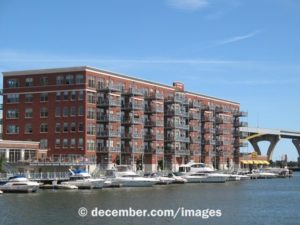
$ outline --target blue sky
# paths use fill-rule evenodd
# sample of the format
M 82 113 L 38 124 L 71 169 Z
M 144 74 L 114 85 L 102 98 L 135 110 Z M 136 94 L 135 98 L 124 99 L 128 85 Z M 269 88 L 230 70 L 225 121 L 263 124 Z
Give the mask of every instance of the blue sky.
M 88 0 L 84 1 L 76 0 L 28 1 L 0 0 L 0 71 L 87 65 L 135 76 L 142 78 L 169 84 L 176 80 L 182 81 L 185 85 L 186 89 L 201 93 L 233 100 L 241 103 L 241 108 L 249 113 L 247 120 L 250 126 L 270 128 L 282 128 L 300 131 L 300 100 L 299 96 L 300 82 L 300 1 L 294 0 L 155 0 L 148 1 L 134 0 Z M 274 153 L 273 159 L 279 159 L 281 155 L 287 153 L 290 159 L 296 160 L 297 156 L 296 151 L 290 140 L 281 140 Z M 244 151 L 252 151 L 250 146 Z M 265 148 L 267 144 L 261 144 Z

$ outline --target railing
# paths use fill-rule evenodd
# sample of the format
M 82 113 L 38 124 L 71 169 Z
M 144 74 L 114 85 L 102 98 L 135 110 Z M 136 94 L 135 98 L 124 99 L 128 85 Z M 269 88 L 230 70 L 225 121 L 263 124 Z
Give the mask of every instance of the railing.
M 248 112 L 242 111 L 235 111 L 234 114 L 234 116 L 239 117 L 247 117 L 248 116 Z
M 145 108 L 145 112 L 150 113 L 163 113 L 164 111 L 164 109 L 162 105 L 158 106 L 156 105 L 152 105 L 150 106 L 146 106 Z
M 121 101 L 120 99 L 108 98 L 98 98 L 97 105 L 101 107 L 102 106 L 113 106 L 120 107 L 121 105 Z
M 232 111 L 230 108 L 226 107 L 216 107 L 215 111 L 216 109 L 216 113 L 231 113 Z
M 142 110 L 144 109 L 144 105 L 143 103 L 139 103 L 135 102 L 133 103 L 131 102 L 122 106 L 122 109 L 127 110 Z
M 164 135 L 162 134 L 146 134 L 145 136 L 145 140 L 164 140 Z
M 215 145 L 216 143 L 216 141 L 214 140 L 204 140 L 203 139 L 202 144 L 207 145 Z
M 234 124 L 235 127 L 247 127 L 248 125 L 248 123 L 246 122 L 235 121 Z
M 184 142 L 189 142 L 189 140 L 190 142 L 189 137 L 175 136 L 167 136 L 166 140 L 169 141 Z
M 126 94 L 133 95 L 145 96 L 144 95 L 144 90 L 143 89 L 133 88 L 129 88 Z
M 189 119 L 196 120 L 200 120 L 200 114 L 198 113 L 190 113 L 189 115 Z
M 217 118 L 216 121 L 217 124 L 229 124 L 233 122 L 233 119 L 231 118 L 227 118 L 223 117 L 225 118 Z
M 202 117 L 201 120 L 205 122 L 215 122 L 216 118 L 211 116 L 204 116 L 206 117 Z
M 174 109 L 176 110 L 172 109 L 170 109 L 165 112 L 167 116 L 175 116 L 188 117 L 188 112 L 182 111 L 183 110 Z
M 164 149 L 162 148 L 155 148 L 157 149 L 150 147 L 145 147 L 144 152 L 144 153 L 149 154 L 155 154 L 159 155 L 164 154 Z
M 102 122 L 121 122 L 121 115 L 114 115 L 110 114 L 108 115 L 100 115 L 102 116 L 97 115 L 97 121 Z
M 104 86 L 106 85 L 101 85 L 98 89 L 98 90 L 103 91 L 110 91 L 121 92 L 123 88 L 121 84 L 107 84 L 109 85 Z
M 189 102 L 189 106 L 192 108 L 200 108 L 201 107 L 201 103 L 197 101 L 193 100 L 194 101 Z
M 189 125 L 190 131 L 193 132 L 200 132 L 201 130 L 200 125 Z
M 193 144 L 200 144 L 201 142 L 201 141 L 200 137 L 191 137 L 190 139 L 190 143 Z
M 149 93 L 149 94 L 145 96 L 145 98 L 152 99 L 163 100 L 164 98 L 163 94 L 159 93 Z
M 137 118 L 133 117 L 125 118 L 123 116 L 122 121 L 122 123 L 129 124 L 144 124 L 144 118 L 142 117 Z
M 203 131 L 205 133 L 214 133 L 217 131 L 213 128 L 204 128 Z
M 145 126 L 151 126 L 149 127 L 153 126 L 158 127 L 163 127 L 164 126 L 164 122 L 161 120 L 153 121 L 149 120 L 151 121 L 146 121 L 145 124 Z
M 202 105 L 201 110 L 206 111 L 214 111 L 216 107 L 211 105 Z
M 103 138 L 108 137 L 121 137 L 120 131 L 118 130 L 106 130 L 98 132 L 97 133 L 97 137 Z
M 121 152 L 121 147 L 98 147 L 97 150 L 97 152 L 101 153 L 116 152 Z
M 189 130 L 189 125 L 180 123 L 178 122 L 168 121 L 170 122 L 168 122 L 166 127 L 171 128 L 180 129 Z

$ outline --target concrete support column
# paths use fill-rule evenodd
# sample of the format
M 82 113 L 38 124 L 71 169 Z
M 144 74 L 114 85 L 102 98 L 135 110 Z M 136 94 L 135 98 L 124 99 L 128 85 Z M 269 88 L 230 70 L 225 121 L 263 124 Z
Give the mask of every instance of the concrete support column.
M 20 160 L 23 161 L 25 160 L 25 150 L 23 149 L 21 149 Z
M 264 136 L 256 137 L 254 138 L 249 140 L 254 149 L 258 154 L 259 155 L 261 155 L 261 151 L 258 145 L 258 142 L 263 141 L 269 141 L 270 143 L 269 148 L 268 146 L 267 154 L 268 160 L 270 160 L 272 159 L 272 155 L 276 145 L 278 142 L 280 138 L 278 135 L 262 135 Z
M 300 167 L 300 139 L 293 139 L 292 141 L 297 150 L 298 154 L 298 167 Z
M 5 154 L 6 162 L 9 162 L 9 149 L 6 149 Z

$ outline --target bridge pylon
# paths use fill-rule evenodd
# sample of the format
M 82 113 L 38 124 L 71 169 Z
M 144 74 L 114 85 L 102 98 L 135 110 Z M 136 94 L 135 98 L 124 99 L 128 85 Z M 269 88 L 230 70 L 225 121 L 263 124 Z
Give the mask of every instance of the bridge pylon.
M 270 143 L 270 144 L 267 151 L 267 156 L 268 160 L 270 160 L 272 159 L 272 155 L 276 145 L 280 139 L 280 136 L 278 135 L 273 135 L 263 134 L 265 135 L 255 137 L 250 139 L 249 140 L 249 141 L 253 147 L 256 153 L 257 151 L 258 155 L 261 155 L 261 151 L 259 147 L 258 142 L 263 141 L 269 141 Z

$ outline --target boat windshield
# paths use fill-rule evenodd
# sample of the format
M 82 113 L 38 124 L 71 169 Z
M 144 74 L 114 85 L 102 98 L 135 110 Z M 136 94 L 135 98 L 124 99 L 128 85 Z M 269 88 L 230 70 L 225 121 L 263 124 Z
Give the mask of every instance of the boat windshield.
M 179 172 L 190 172 L 191 168 L 189 167 L 179 167 Z

